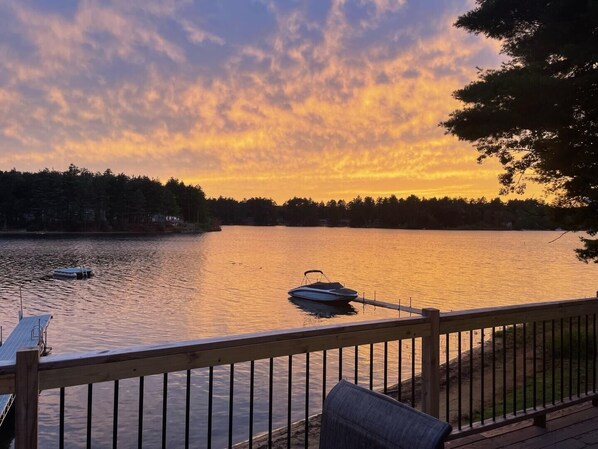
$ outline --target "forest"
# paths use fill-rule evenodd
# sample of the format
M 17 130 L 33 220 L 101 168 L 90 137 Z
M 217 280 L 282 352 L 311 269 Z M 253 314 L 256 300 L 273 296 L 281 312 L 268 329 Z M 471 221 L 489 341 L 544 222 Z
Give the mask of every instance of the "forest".
M 269 198 L 252 198 L 241 201 L 222 197 L 207 200 L 210 214 L 218 218 L 221 224 L 250 225 L 264 226 L 281 224 L 291 226 L 336 226 L 423 229 L 523 229 L 538 230 L 562 228 L 571 229 L 576 209 L 554 207 L 533 199 L 502 201 L 497 198 L 490 201 L 483 198 L 474 200 L 459 198 L 437 198 L 423 199 L 413 195 L 406 198 L 391 197 L 380 197 L 375 200 L 368 196 L 364 198 L 358 197 L 348 202 L 341 200 L 331 200 L 325 203 L 305 198 L 292 198 L 280 206 Z
M 297 226 L 335 226 L 423 229 L 572 229 L 577 209 L 554 207 L 533 199 L 502 201 L 498 199 L 422 198 L 412 195 L 406 198 L 358 196 L 350 201 L 336 200 L 317 202 L 311 199 L 295 197 L 279 205 L 270 198 L 251 198 L 240 201 L 223 197 L 207 199 L 199 185 L 188 185 L 172 177 L 164 185 L 158 180 L 146 177 L 115 174 L 110 170 L 95 173 L 72 165 L 64 172 L 46 169 L 35 173 L 15 171 L 0 171 L 0 231 L 70 232 L 181 232 L 219 229 L 217 224 L 268 226 L 276 225 Z
M 191 186 L 172 178 L 165 184 L 147 177 L 132 177 L 122 174 L 115 174 L 110 170 L 97 174 L 71 164 L 67 171 L 62 172 L 46 169 L 36 173 L 13 171 L 0 171 L 0 229 L 5 231 L 12 230 L 71 232 L 142 232 L 185 231 L 198 230 L 209 222 L 205 194 L 199 186 Z

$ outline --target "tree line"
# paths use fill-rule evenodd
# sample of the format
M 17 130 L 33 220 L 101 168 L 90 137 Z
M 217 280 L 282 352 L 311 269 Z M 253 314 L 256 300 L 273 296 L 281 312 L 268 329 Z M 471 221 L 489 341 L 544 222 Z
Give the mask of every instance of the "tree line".
M 115 174 L 109 169 L 102 173 L 94 173 L 71 164 L 65 172 L 46 169 L 36 173 L 9 171 L 0 171 L 0 229 L 11 230 L 85 232 L 98 231 L 156 231 L 188 229 L 194 225 L 206 224 L 208 218 L 207 202 L 201 187 L 188 185 L 172 177 L 163 185 L 160 181 L 143 176 L 131 177 L 124 174 Z
M 280 205 L 268 198 L 251 198 L 240 201 L 230 198 L 207 199 L 210 214 L 218 218 L 221 223 L 227 225 L 256 225 L 261 226 L 276 225 L 301 226 L 337 226 L 424 229 L 546 229 L 565 228 L 570 229 L 574 227 L 576 210 L 554 207 L 533 199 L 502 201 L 497 198 L 489 201 L 483 198 L 472 200 L 460 198 L 420 198 L 414 195 L 402 199 L 392 195 L 375 199 L 369 196 L 363 198 L 359 196 L 348 202 L 341 200 L 331 200 L 327 202 L 317 202 L 307 198 L 293 198 Z
M 180 231 L 210 227 L 215 223 L 229 225 L 343 226 L 418 229 L 536 229 L 575 228 L 577 209 L 555 207 L 533 199 L 503 201 L 499 199 L 423 198 L 412 195 L 406 198 L 359 196 L 350 201 L 334 200 L 317 202 L 309 198 L 294 197 L 280 205 L 270 198 L 251 198 L 240 201 L 223 197 L 207 199 L 199 185 L 192 186 L 171 177 L 166 183 L 143 176 L 133 177 L 122 174 L 115 174 L 110 170 L 95 173 L 72 165 L 64 172 L 46 169 L 35 173 L 12 171 L 0 171 L 0 229 L 6 231 L 14 230 L 80 232 L 132 231 L 143 232 Z

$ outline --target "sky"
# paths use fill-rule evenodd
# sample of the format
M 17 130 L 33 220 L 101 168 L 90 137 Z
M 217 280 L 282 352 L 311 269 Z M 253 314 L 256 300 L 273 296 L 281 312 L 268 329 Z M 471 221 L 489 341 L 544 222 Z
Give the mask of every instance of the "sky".
M 145 175 L 166 182 L 171 176 L 190 184 L 199 184 L 209 197 L 223 196 L 236 198 L 267 197 L 281 203 L 294 196 L 310 197 L 316 200 L 351 199 L 357 196 L 432 196 L 496 197 L 499 190 L 497 162 L 476 163 L 477 152 L 471 145 L 446 134 L 438 124 L 460 105 L 450 93 L 476 78 L 477 66 L 486 69 L 500 65 L 499 43 L 454 28 L 456 17 L 474 7 L 473 0 L 319 0 L 308 1 L 238 0 L 223 1 L 157 0 L 94 1 L 56 0 L 51 1 L 3 0 L 0 4 L 0 170 L 37 171 L 46 168 L 64 171 L 70 163 L 95 171 Z

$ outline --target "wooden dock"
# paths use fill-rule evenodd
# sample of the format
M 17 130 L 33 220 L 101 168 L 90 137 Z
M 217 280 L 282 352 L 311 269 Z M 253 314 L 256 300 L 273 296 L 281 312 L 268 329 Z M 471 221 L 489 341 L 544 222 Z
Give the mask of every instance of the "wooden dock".
M 417 308 L 392 303 L 373 299 L 368 299 L 364 297 L 358 298 L 352 301 L 356 302 L 369 305 L 402 311 L 415 314 L 422 315 L 422 310 Z
M 22 348 L 38 347 L 41 354 L 47 350 L 46 341 L 47 343 L 46 334 L 47 327 L 52 317 L 51 315 L 39 315 L 37 316 L 23 317 L 18 323 L 9 336 L 0 347 L 0 362 L 15 362 L 16 358 L 16 352 Z M 0 395 L 0 428 L 11 407 L 15 397 L 11 394 Z

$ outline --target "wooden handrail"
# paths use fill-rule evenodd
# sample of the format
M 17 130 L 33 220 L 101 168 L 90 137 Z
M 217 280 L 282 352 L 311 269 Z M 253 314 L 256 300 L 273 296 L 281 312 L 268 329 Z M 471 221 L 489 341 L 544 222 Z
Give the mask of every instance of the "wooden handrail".
M 598 299 L 594 297 L 571 300 L 564 300 L 487 308 L 474 309 L 452 312 L 442 313 L 440 317 L 440 333 L 442 334 L 508 325 L 576 316 L 594 313 L 598 313 Z
M 120 349 L 43 357 L 40 361 L 40 390 L 157 374 L 218 365 L 243 362 L 287 355 L 409 338 L 428 336 L 430 331 L 427 319 L 420 317 L 370 321 L 357 323 L 286 330 L 237 336 L 212 338 L 192 341 L 124 348 Z M 0 393 L 14 393 L 14 364 L 0 364 Z

